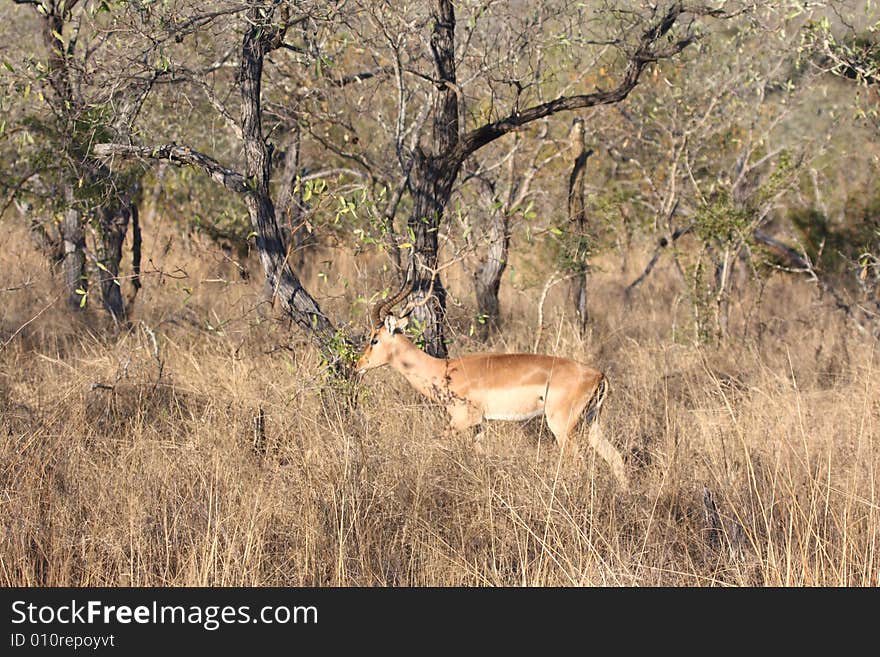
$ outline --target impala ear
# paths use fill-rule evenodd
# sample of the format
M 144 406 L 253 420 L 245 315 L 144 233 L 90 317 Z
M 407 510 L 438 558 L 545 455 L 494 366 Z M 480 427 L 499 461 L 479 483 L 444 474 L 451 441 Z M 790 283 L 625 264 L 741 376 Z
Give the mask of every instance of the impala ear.
M 393 334 L 396 332 L 402 332 L 408 324 L 408 319 L 404 317 L 402 318 L 395 317 L 394 315 L 389 314 L 384 321 L 384 326 L 389 333 Z

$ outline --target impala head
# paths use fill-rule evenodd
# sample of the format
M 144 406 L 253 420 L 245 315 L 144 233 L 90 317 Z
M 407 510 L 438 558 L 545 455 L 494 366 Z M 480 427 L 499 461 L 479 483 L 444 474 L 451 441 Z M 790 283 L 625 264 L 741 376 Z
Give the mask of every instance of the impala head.
M 398 317 L 390 313 L 391 308 L 408 296 L 413 288 L 412 282 L 406 285 L 394 296 L 375 305 L 371 314 L 372 328 L 368 343 L 356 365 L 357 372 L 362 373 L 370 369 L 382 366 L 388 363 L 393 352 L 393 345 L 408 324 L 407 316 Z

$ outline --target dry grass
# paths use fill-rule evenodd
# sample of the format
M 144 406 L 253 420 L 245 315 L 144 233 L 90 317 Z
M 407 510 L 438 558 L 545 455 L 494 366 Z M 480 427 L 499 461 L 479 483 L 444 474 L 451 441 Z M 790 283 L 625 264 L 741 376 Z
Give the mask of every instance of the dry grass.
M 372 372 L 355 408 L 323 380 L 315 355 L 296 335 L 252 310 L 260 286 L 238 278 L 236 266 L 210 245 L 169 246 L 160 231 L 148 256 L 167 272 L 182 266 L 188 279 L 149 277 L 132 330 L 111 338 L 99 329 L 100 315 L 73 322 L 55 305 L 47 271 L 29 250 L 2 255 L 0 289 L 20 284 L 28 269 L 38 269 L 33 286 L 0 295 L 0 585 L 880 585 L 880 557 L 875 557 L 880 530 L 880 387 L 875 346 L 847 332 L 833 314 L 815 305 L 813 292 L 780 278 L 771 284 L 761 304 L 745 301 L 735 339 L 722 347 L 696 347 L 690 339 L 686 302 L 676 301 L 674 276 L 661 270 L 628 307 L 619 300 L 627 274 L 597 274 L 591 304 L 596 321 L 592 338 L 577 339 L 561 311 L 561 290 L 549 296 L 542 350 L 580 358 L 606 369 L 613 385 L 604 416 L 605 434 L 625 452 L 633 483 L 628 493 L 618 489 L 606 465 L 586 449 L 580 464 L 562 465 L 546 427 L 491 422 L 478 450 L 466 439 L 442 442 L 443 414 L 429 407 L 393 371 Z M 536 288 L 507 292 L 508 328 L 492 347 L 530 350 L 534 334 Z M 349 296 L 325 303 L 335 317 L 352 317 L 351 295 L 370 290 L 369 267 L 347 264 Z M 466 333 L 463 308 L 453 308 L 452 323 Z M 454 352 L 477 348 L 465 335 L 459 335 Z M 319 282 L 320 295 L 341 292 Z

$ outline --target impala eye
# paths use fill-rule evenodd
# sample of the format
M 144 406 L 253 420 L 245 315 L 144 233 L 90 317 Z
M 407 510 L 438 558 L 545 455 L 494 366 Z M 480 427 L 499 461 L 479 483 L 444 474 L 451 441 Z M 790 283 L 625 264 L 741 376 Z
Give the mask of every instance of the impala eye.
M 373 338 L 370 343 L 372 345 L 370 346 L 374 346 L 377 345 L 379 341 L 378 338 Z

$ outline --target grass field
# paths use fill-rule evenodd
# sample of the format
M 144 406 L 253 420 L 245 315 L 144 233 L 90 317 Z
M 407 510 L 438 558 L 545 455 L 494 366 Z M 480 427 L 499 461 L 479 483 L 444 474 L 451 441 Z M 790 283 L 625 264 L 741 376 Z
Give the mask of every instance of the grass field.
M 16 231 L 0 260 L 0 585 L 880 585 L 880 388 L 877 346 L 849 330 L 810 286 L 779 274 L 759 297 L 747 290 L 734 310 L 733 337 L 721 346 L 694 343 L 688 305 L 672 270 L 661 268 L 626 305 L 621 292 L 635 272 L 620 272 L 612 256 L 594 277 L 590 305 L 595 324 L 587 340 L 577 337 L 568 319 L 562 284 L 548 295 L 539 351 L 573 357 L 605 370 L 612 386 L 602 417 L 605 434 L 625 454 L 632 485 L 620 490 L 607 466 L 584 445 L 580 461 L 564 464 L 543 424 L 490 423 L 476 447 L 468 436 L 443 441 L 444 414 L 421 399 L 397 373 L 386 369 L 369 373 L 360 386 L 356 407 L 325 381 L 317 357 L 302 335 L 257 309 L 260 277 L 241 278 L 237 264 L 213 244 L 147 225 L 152 234 L 144 259 L 148 274 L 129 330 L 110 336 L 100 311 L 74 320 L 60 307 L 45 264 Z M 364 305 L 353 302 L 380 287 L 374 268 L 339 256 L 334 268 L 347 275 L 348 289 L 312 273 L 309 281 L 331 316 L 365 331 Z M 505 330 L 490 346 L 491 350 L 533 350 L 541 281 L 504 283 Z M 484 348 L 468 336 L 469 290 L 462 274 L 451 276 L 453 354 Z

